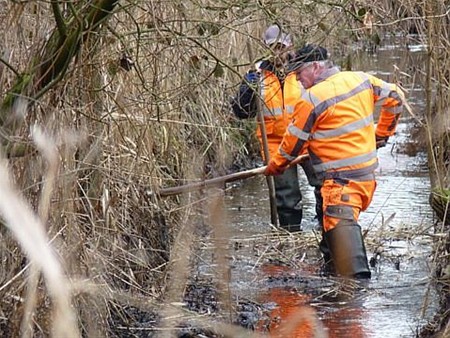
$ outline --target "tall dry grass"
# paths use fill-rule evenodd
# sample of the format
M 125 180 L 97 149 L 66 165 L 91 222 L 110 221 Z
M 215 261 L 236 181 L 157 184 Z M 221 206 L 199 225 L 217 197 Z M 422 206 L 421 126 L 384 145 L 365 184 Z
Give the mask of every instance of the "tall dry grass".
M 420 122 L 424 142 L 427 150 L 432 193 L 430 195 L 430 203 L 437 217 L 436 225 L 434 230 L 437 235 L 433 250 L 433 266 L 434 270 L 429 288 L 436 286 L 440 294 L 440 309 L 433 320 L 422 330 L 421 335 L 425 337 L 431 336 L 446 337 L 449 333 L 450 281 L 446 272 L 450 266 L 450 260 L 448 254 L 450 239 L 449 225 L 450 219 L 450 116 L 449 112 L 450 100 L 450 70 L 449 35 L 450 11 L 447 2 L 435 0 L 423 2 L 407 0 L 397 1 L 387 1 L 381 6 L 384 12 L 388 14 L 392 23 L 403 31 L 407 38 L 423 45 L 426 50 L 426 62 L 415 65 L 414 74 L 418 86 L 423 88 L 426 94 L 426 107 L 424 112 L 417 112 Z
M 220 197 L 211 197 L 211 208 L 206 207 L 204 196 L 191 195 L 161 200 L 157 194 L 159 188 L 224 173 L 236 162 L 249 164 L 248 158 L 258 153 L 256 143 L 250 137 L 255 122 L 237 122 L 230 114 L 229 102 L 242 76 L 256 57 L 266 54 L 260 38 L 266 24 L 277 22 L 292 33 L 298 46 L 306 42 L 320 43 L 345 55 L 350 42 L 363 38 L 361 9 L 373 4 L 357 1 L 338 3 L 291 1 L 282 0 L 265 2 L 206 0 L 175 2 L 123 1 L 98 32 L 86 37 L 62 80 L 36 102 L 30 102 L 27 109 L 16 109 L 12 120 L 23 119 L 23 124 L 13 132 L 4 129 L 1 136 L 26 149 L 21 157 L 5 159 L 11 174 L 7 189 L 17 189 L 27 202 L 20 203 L 39 224 L 40 240 L 29 232 L 16 236 L 11 224 L 18 223 L 20 211 L 6 217 L 6 211 L 12 211 L 12 199 L 4 199 L 4 208 L 0 245 L 0 295 L 4 301 L 0 307 L 0 329 L 5 336 L 30 335 L 47 335 L 53 328 L 76 334 L 74 327 L 61 328 L 51 311 L 48 300 L 59 299 L 63 305 L 61 314 L 78 320 L 80 331 L 89 336 L 121 335 L 113 330 L 118 321 L 134 323 L 132 307 L 150 313 L 164 303 L 162 326 L 170 330 L 180 323 L 171 314 L 180 314 L 183 293 L 201 224 L 208 223 L 215 239 L 218 257 L 225 255 L 223 244 L 228 238 L 220 219 Z M 2 0 L 0 4 L 0 91 L 3 98 L 17 78 L 43 50 L 47 38 L 55 27 L 51 4 L 43 1 L 17 2 Z M 390 10 L 388 2 L 373 9 L 378 18 L 386 18 L 386 26 L 380 25 L 380 29 L 399 29 L 404 21 L 395 22 L 404 14 Z M 29 127 L 36 124 L 56 139 L 40 149 L 30 138 Z M 223 303 L 230 314 L 226 262 L 220 260 L 222 285 L 218 285 Z M 25 255 L 19 248 L 32 239 L 41 256 Z M 60 4 L 64 15 L 70 17 L 74 10 L 69 2 Z M 51 248 L 43 266 L 36 262 Z M 44 269 L 56 269 L 50 279 Z M 44 287 L 37 271 L 42 273 L 46 283 Z M 405 1 L 401 8 L 412 8 Z M 53 281 L 57 278 L 63 278 L 61 284 Z M 54 282 L 62 289 L 54 291 Z M 210 218 L 205 216 L 211 210 Z
M 2 192 L 0 202 L 0 211 L 7 227 L 13 235 L 31 263 L 29 270 L 28 287 L 24 301 L 24 318 L 21 326 L 22 336 L 33 336 L 33 315 L 37 300 L 37 289 L 39 281 L 39 273 L 42 272 L 53 304 L 52 309 L 52 320 L 51 329 L 54 336 L 79 336 L 79 331 L 76 319 L 76 315 L 71 305 L 71 291 L 70 284 L 63 272 L 63 267 L 56 254 L 48 244 L 49 240 L 45 225 L 49 210 L 49 199 L 53 189 L 53 185 L 58 164 L 53 140 L 47 138 L 36 127 L 32 134 L 37 146 L 43 153 L 45 158 L 48 162 L 48 172 L 43 183 L 42 191 L 38 214 L 33 211 L 31 206 L 23 199 L 13 185 L 8 168 L 7 161 L 3 159 L 0 169 L 1 175 L 0 188 Z

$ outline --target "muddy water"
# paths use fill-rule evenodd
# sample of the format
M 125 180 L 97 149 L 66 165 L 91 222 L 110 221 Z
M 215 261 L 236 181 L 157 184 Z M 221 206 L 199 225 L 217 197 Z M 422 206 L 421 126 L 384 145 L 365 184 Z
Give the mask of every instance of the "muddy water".
M 429 284 L 431 244 L 429 235 L 432 231 L 433 216 L 427 200 L 430 188 L 424 152 L 416 152 L 415 140 L 410 136 L 415 120 L 405 113 L 399 124 L 397 135 L 390 140 L 389 145 L 378 152 L 380 165 L 377 171 L 377 190 L 370 208 L 360 216 L 360 223 L 366 236 L 366 244 L 372 267 L 372 278 L 369 282 L 357 283 L 345 282 L 329 277 L 324 277 L 321 272 L 319 255 L 313 245 L 308 249 L 298 250 L 297 256 L 288 257 L 289 264 L 280 264 L 264 254 L 277 249 L 270 244 L 246 245 L 249 239 L 271 233 L 266 184 L 262 177 L 246 180 L 227 192 L 225 201 L 233 242 L 238 244 L 239 250 L 234 249 L 231 272 L 231 293 L 235 296 L 253 300 L 269 313 L 264 329 L 276 337 L 307 337 L 303 322 L 291 328 L 288 334 L 280 331 L 286 325 L 303 316 L 312 309 L 330 337 L 414 337 L 417 331 L 434 312 L 437 299 L 433 289 Z M 362 51 L 354 51 L 353 68 L 370 72 L 386 80 L 392 80 L 394 64 L 407 73 L 413 70 L 415 62 L 422 62 L 423 46 L 416 45 L 412 36 L 407 43 L 409 51 L 405 49 L 405 40 L 396 39 L 380 48 L 376 55 L 369 55 Z M 310 237 L 316 227 L 313 192 L 300 169 L 300 179 L 304 194 L 304 237 Z M 407 86 L 410 102 L 418 113 L 424 107 L 423 90 L 416 84 Z

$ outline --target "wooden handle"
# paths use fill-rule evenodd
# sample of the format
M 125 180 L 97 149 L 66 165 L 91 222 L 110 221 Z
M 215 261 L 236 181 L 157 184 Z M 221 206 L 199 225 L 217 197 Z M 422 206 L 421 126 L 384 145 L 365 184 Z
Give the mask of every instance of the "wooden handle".
M 161 189 L 158 194 L 158 195 L 163 197 L 168 196 L 180 194 L 186 192 L 197 190 L 213 186 L 219 186 L 224 184 L 228 182 L 231 182 L 248 178 L 264 173 L 266 166 L 261 167 L 252 169 L 210 179 L 199 182 L 192 183 L 180 186 L 168 188 Z M 289 164 L 289 167 L 298 164 L 308 158 L 308 155 L 300 155 Z

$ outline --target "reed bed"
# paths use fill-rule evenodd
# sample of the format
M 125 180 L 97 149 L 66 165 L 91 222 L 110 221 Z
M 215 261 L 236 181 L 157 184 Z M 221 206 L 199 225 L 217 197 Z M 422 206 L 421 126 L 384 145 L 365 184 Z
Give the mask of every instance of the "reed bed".
M 379 35 L 391 30 L 407 32 L 415 26 L 430 44 L 431 66 L 419 70 L 428 84 L 430 106 L 426 114 L 431 149 L 438 149 L 434 163 L 445 163 L 445 138 L 431 124 L 448 126 L 448 67 L 438 66 L 448 63 L 448 36 L 442 25 L 449 17 L 440 1 L 433 1 L 423 5 L 407 1 L 374 4 L 357 1 L 337 3 L 293 1 L 250 2 L 246 1 L 195 1 L 173 2 L 123 1 L 68 2 L 27 2 L 0 0 L 0 66 L 2 170 L 0 269 L 0 330 L 3 336 L 92 336 L 120 336 L 117 322 L 128 323 L 138 310 L 148 314 L 161 309 L 162 335 L 170 334 L 183 320 L 182 296 L 195 250 L 204 234 L 202 227 L 209 222 L 213 230 L 214 246 L 221 268 L 217 273 L 221 300 L 231 306 L 227 289 L 227 263 L 219 258 L 226 256 L 226 243 L 230 236 L 223 225 L 220 197 L 190 195 L 161 200 L 157 193 L 159 188 L 223 174 L 234 166 L 251 166 L 259 148 L 251 135 L 255 121 L 236 121 L 230 114 L 229 102 L 242 75 L 256 58 L 266 54 L 259 38 L 267 24 L 277 22 L 293 33 L 297 46 L 307 41 L 324 44 L 343 61 L 348 54 L 349 42 L 367 38 L 362 22 L 363 13 L 370 6 L 375 14 Z M 299 238 L 261 235 L 267 241 L 298 249 Z M 439 178 L 439 190 L 448 189 L 448 167 L 435 166 L 433 171 Z M 58 55 L 62 50 L 69 55 L 64 66 L 47 61 L 45 55 Z M 66 50 L 56 44 L 71 34 L 80 39 Z M 83 15 L 99 22 L 85 31 L 78 25 Z M 243 330 L 223 323 L 219 330 L 232 336 Z M 289 260 L 290 254 L 273 249 L 265 252 Z M 108 10 L 92 13 L 103 5 Z M 194 316 L 202 324 L 209 320 Z M 31 125 L 37 128 L 32 139 Z

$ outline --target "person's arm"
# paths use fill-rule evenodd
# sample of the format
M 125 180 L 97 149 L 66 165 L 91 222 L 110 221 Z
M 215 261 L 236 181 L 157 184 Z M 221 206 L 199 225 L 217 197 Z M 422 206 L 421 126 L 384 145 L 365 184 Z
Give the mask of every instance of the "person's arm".
M 404 94 L 398 86 L 394 84 L 386 82 L 373 76 L 369 76 L 374 90 L 374 103 L 381 106 L 381 111 L 375 133 L 376 134 L 377 148 L 386 145 L 387 142 L 390 136 L 394 135 L 403 107 Z
M 289 125 L 283 137 L 283 139 L 277 152 L 270 161 L 264 174 L 267 175 L 278 175 L 284 172 L 289 163 L 295 159 L 298 155 L 306 153 L 306 150 L 311 131 L 316 121 L 316 115 L 313 113 L 314 109 L 314 105 L 309 99 L 310 96 L 309 91 L 304 91 L 301 100 L 296 104 L 292 121 Z
M 233 98 L 231 103 L 233 112 L 237 118 L 242 119 L 246 119 L 255 117 L 257 113 L 257 97 L 258 93 L 257 88 L 260 80 L 260 76 L 259 72 L 251 71 L 245 75 L 243 80 L 240 85 L 237 95 Z

